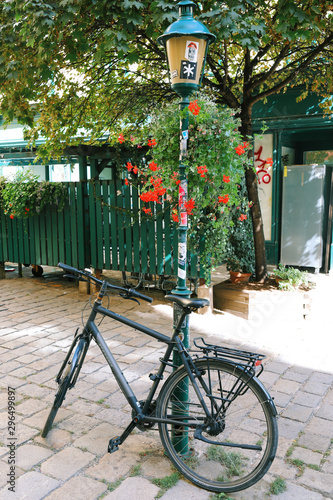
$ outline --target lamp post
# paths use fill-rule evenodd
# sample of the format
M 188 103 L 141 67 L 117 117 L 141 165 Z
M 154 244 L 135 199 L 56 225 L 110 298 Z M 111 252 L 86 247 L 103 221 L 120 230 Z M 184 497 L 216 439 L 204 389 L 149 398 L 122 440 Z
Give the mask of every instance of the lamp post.
M 188 108 L 190 95 L 199 89 L 202 81 L 209 44 L 217 38 L 200 22 L 193 18 L 193 9 L 194 3 L 190 0 L 182 0 L 178 3 L 179 11 L 179 18 L 167 28 L 163 35 L 158 38 L 158 42 L 165 47 L 166 51 L 171 84 L 171 88 L 181 97 L 180 110 L 187 110 L 187 113 L 183 114 L 180 123 L 179 192 L 179 216 L 178 239 L 178 261 L 177 286 L 171 293 L 185 297 L 189 297 L 191 293 L 186 284 L 187 237 L 188 221 L 188 215 L 186 210 L 187 194 L 187 179 L 186 168 L 183 163 L 187 153 L 188 129 Z M 189 344 L 189 330 L 187 317 L 182 327 L 183 341 L 187 348 Z M 179 318 L 179 307 L 174 302 L 174 326 Z M 179 367 L 180 359 L 174 354 L 174 364 Z

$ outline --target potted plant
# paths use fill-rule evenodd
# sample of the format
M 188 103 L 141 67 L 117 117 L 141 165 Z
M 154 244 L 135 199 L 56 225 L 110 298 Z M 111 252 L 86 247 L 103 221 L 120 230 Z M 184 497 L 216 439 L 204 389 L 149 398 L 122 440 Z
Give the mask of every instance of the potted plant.
M 293 267 L 286 267 L 280 263 L 277 269 L 274 269 L 275 280 L 279 287 L 279 289 L 289 291 L 295 290 L 302 285 L 308 285 L 308 273 Z

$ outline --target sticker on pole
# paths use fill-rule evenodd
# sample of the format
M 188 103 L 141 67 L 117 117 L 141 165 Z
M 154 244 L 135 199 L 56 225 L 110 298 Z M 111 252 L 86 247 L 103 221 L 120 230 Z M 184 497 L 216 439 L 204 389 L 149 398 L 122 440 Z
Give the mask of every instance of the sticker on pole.
M 185 279 L 186 277 L 186 271 L 180 268 L 178 268 L 178 277 L 181 279 Z
M 180 79 L 195 80 L 196 80 L 197 64 L 198 63 L 193 63 L 189 61 L 183 60 L 181 61 L 180 78 Z

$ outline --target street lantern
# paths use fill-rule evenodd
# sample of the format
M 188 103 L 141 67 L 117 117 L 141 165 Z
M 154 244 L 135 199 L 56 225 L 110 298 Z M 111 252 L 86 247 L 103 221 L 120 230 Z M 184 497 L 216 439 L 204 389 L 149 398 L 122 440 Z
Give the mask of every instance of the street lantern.
M 158 38 L 158 42 L 164 46 L 166 50 L 171 84 L 173 90 L 183 97 L 187 97 L 193 92 L 198 90 L 202 81 L 205 63 L 209 44 L 213 42 L 216 37 L 200 22 L 193 18 L 193 7 L 195 4 L 190 0 L 182 0 L 178 3 L 179 11 L 179 19 L 173 23 L 166 29 L 165 33 Z
M 180 121 L 179 191 L 178 197 L 179 213 L 178 240 L 178 257 L 177 286 L 171 293 L 188 299 L 191 293 L 186 284 L 187 266 L 187 239 L 188 217 L 186 206 L 187 200 L 187 176 L 184 161 L 187 154 L 187 144 L 189 133 L 188 129 L 189 123 L 188 113 L 189 97 L 192 93 L 198 91 L 202 81 L 205 63 L 209 44 L 217 38 L 200 22 L 193 18 L 193 9 L 194 3 L 190 0 L 182 0 L 178 3 L 179 11 L 179 18 L 166 29 L 165 33 L 158 38 L 158 42 L 164 46 L 166 50 L 171 84 L 171 88 L 181 96 L 180 110 L 186 110 Z M 187 435 L 185 431 L 182 439 L 176 438 L 175 445 L 178 450 L 186 456 L 189 451 Z M 181 332 L 185 347 L 189 347 L 189 324 L 187 315 L 181 327 Z M 183 310 L 174 302 L 174 327 L 178 325 Z M 186 404 L 188 398 L 185 383 L 177 397 L 177 401 Z M 176 349 L 173 354 L 173 363 L 175 368 L 181 365 L 182 361 Z

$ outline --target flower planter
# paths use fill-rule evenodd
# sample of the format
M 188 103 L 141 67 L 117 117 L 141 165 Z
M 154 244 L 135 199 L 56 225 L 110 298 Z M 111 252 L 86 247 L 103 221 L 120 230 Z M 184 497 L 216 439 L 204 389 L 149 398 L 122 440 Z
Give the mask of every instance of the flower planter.
M 232 271 L 230 271 L 229 270 L 231 283 L 235 284 L 240 283 L 248 283 L 251 276 L 251 273 L 244 273 Z
M 302 320 L 310 313 L 310 298 L 308 293 L 299 291 L 292 292 L 288 291 L 284 292 L 276 289 L 268 290 L 248 289 L 240 284 L 232 284 L 228 281 L 217 284 L 213 288 L 213 308 L 224 311 L 248 320 L 257 321 L 261 321 L 265 319 L 275 320 Z

